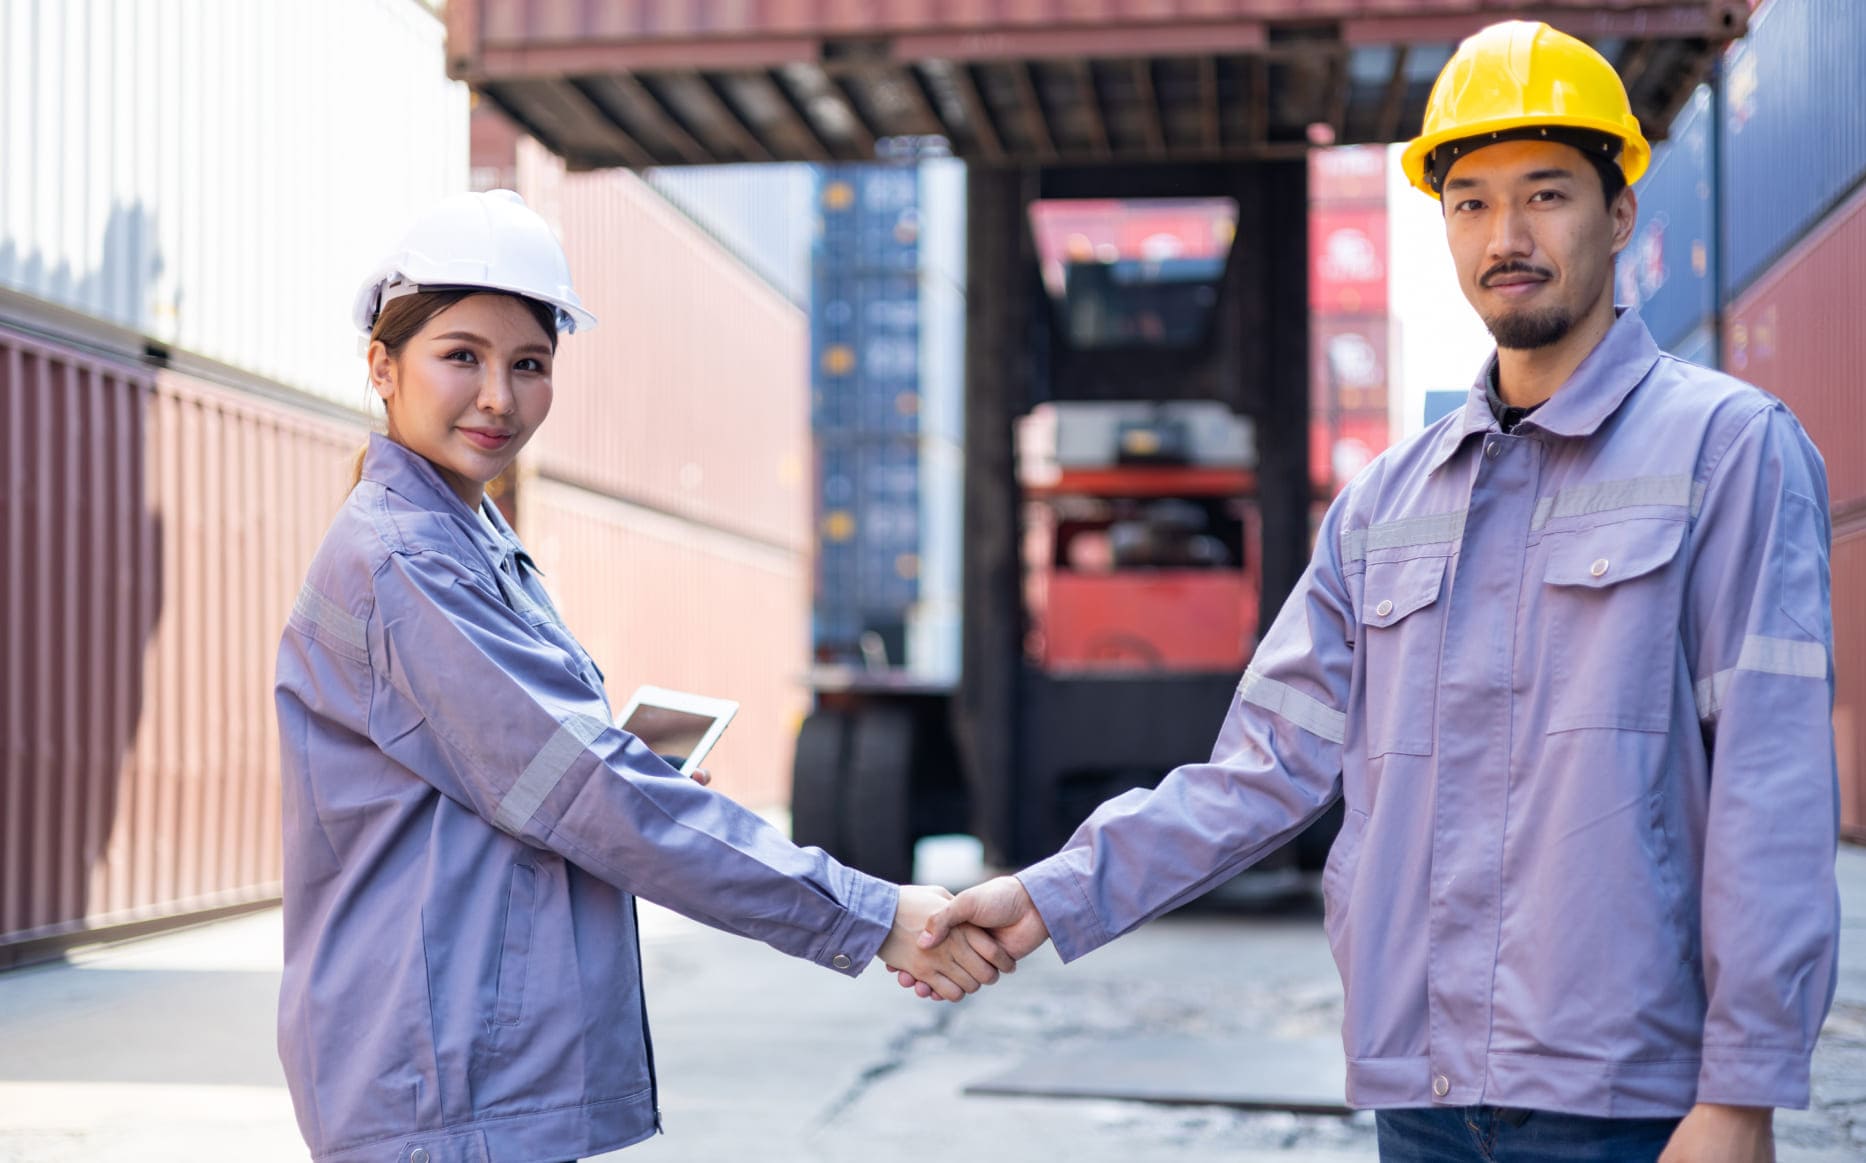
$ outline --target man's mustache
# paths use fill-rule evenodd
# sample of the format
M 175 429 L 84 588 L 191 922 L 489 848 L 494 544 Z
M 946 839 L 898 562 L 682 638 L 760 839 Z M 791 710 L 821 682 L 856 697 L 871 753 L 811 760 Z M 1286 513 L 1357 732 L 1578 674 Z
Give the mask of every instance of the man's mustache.
M 1509 274 L 1524 274 L 1545 279 L 1553 279 L 1553 272 L 1518 260 L 1508 260 L 1495 266 L 1486 272 L 1480 280 L 1480 285 L 1489 287 L 1493 279 Z

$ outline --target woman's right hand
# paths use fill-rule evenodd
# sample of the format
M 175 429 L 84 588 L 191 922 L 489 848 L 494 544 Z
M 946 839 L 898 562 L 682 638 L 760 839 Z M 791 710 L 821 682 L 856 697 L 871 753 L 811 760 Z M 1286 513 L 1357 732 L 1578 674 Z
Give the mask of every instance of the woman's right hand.
M 892 972 L 908 974 L 945 1000 L 957 1001 L 1015 969 L 1015 959 L 988 934 L 972 925 L 955 926 L 944 940 L 924 949 L 918 943 L 929 918 L 953 898 L 950 892 L 936 886 L 903 885 L 892 927 L 877 955 Z

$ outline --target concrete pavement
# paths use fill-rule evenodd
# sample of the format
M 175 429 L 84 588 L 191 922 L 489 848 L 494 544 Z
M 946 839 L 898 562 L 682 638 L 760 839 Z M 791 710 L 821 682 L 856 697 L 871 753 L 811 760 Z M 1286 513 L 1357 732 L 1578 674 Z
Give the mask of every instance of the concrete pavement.
M 910 1158 L 1125 1160 L 1373 1160 L 1371 1120 L 1117 1102 L 965 1095 L 965 1088 L 1036 1054 L 1087 1054 L 1125 1037 L 1299 1038 L 1331 1033 L 1339 1019 L 1339 989 L 1313 912 L 1177 916 L 1155 924 L 1067 968 L 1045 949 L 1008 982 L 955 1007 L 910 1001 L 879 971 L 853 981 L 644 907 L 644 956 L 668 1134 L 605 1159 L 642 1163 L 748 1158 L 856 1163 L 889 1151 Z M 139 941 L 77 952 L 67 962 L 0 974 L 0 1163 L 125 1159 L 158 1163 L 304 1159 L 272 1045 L 279 944 L 278 913 L 271 911 Z M 1846 918 L 1839 995 L 1815 1060 L 1815 1109 L 1778 1116 L 1783 1163 L 1829 1163 L 1866 1157 L 1866 849 L 1843 848 L 1839 864 Z M 920 869 L 950 883 L 978 875 L 945 849 Z

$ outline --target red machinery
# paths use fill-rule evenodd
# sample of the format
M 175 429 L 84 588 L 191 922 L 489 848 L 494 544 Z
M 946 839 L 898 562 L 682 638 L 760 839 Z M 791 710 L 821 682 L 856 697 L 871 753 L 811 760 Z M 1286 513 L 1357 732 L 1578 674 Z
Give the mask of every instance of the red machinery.
M 1242 672 L 1257 632 L 1260 581 L 1256 566 L 1260 539 L 1249 425 L 1214 402 L 1057 404 L 1037 408 L 1020 429 L 1025 538 L 1024 591 L 1028 616 L 1025 654 L 1030 664 L 1057 675 L 1121 672 Z

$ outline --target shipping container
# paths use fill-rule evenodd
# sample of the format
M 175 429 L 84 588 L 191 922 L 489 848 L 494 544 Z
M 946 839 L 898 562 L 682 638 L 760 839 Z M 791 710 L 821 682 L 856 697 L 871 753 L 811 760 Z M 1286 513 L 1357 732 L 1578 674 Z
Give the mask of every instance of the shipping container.
M 0 511 L 0 650 L 5 670 L 0 692 L 0 967 L 85 931 L 275 898 L 280 878 L 278 749 L 270 686 L 277 641 L 305 568 L 339 502 L 362 429 L 266 403 L 226 387 L 114 361 L 11 331 L 0 331 L 0 404 L 8 453 Z
M 808 649 L 809 560 L 803 551 L 756 542 L 542 477 L 521 487 L 520 520 L 527 542 L 567 623 L 605 674 L 611 704 L 619 710 L 640 684 L 652 684 L 738 700 L 741 709 L 707 761 L 718 789 L 758 809 L 787 803 L 793 745 L 809 696 L 801 681 Z
M 1729 49 L 1724 65 L 1724 137 L 1720 162 L 1725 200 L 1725 302 L 1739 294 L 1859 184 L 1866 171 L 1866 9 L 1858 0 L 1781 0 L 1759 9 L 1746 36 Z
M 1660 347 L 1674 352 L 1718 310 L 1713 263 L 1716 230 L 1712 164 L 1713 101 L 1710 88 L 1701 86 L 1672 127 L 1667 141 L 1656 147 L 1650 169 L 1637 185 L 1638 219 L 1633 237 L 1616 264 L 1616 302 L 1637 308 Z
M 816 441 L 817 558 L 812 656 L 820 663 L 883 665 L 931 681 L 951 681 L 957 674 L 964 318 L 964 172 L 962 163 L 933 157 L 913 163 L 823 167 L 819 172 L 818 233 L 812 281 L 812 426 Z
M 190 352 L 352 408 L 362 408 L 365 394 L 348 311 L 358 285 L 415 214 L 466 185 L 468 91 L 444 76 L 442 23 L 431 11 L 408 0 L 339 0 L 318 4 L 199 3 L 188 0 L 0 0 L 0 285 L 140 333 L 160 347 Z
M 1317 316 L 1344 315 L 1383 316 L 1387 310 L 1388 256 L 1387 212 L 1384 204 L 1370 207 L 1347 207 L 1316 206 L 1310 212 L 1310 257 L 1309 290 L 1311 309 Z
M 1858 306 L 1866 300 L 1866 190 L 1862 190 L 1816 227 L 1730 306 L 1724 332 L 1724 363 L 1728 371 L 1780 397 L 1795 413 L 1823 455 L 1827 468 L 1834 525 L 1832 580 L 1836 678 L 1835 726 L 1844 828 L 1849 837 L 1866 842 L 1866 599 L 1866 419 L 1866 393 L 1861 392 L 1859 368 L 1866 365 L 1866 333 L 1858 326 Z
M 1866 392 L 1861 389 L 1861 368 L 1866 366 L 1866 329 L 1859 325 L 1860 305 L 1866 302 L 1866 190 L 1862 190 L 1783 258 L 1730 307 L 1725 328 L 1724 366 L 1730 373 L 1780 397 L 1794 411 L 1826 458 L 1833 507 L 1837 512 L 1866 499 Z
M 1314 149 L 1309 154 L 1309 194 L 1311 205 L 1349 205 L 1357 203 L 1385 205 L 1386 199 L 1387 168 L 1386 148 L 1382 144 Z
M 1432 80 L 1459 39 L 1498 19 L 1522 14 L 1523 0 L 965 0 L 889 0 L 751 0 L 607 4 L 538 0 L 449 0 L 448 65 L 576 168 L 777 161 L 846 162 L 884 157 L 893 138 L 938 135 L 955 155 L 996 164 L 1034 160 L 1095 164 L 1275 157 L 1298 160 L 1310 144 L 1386 143 L 1419 123 Z M 1636 114 L 1645 122 L 1667 121 L 1725 43 L 1742 32 L 1747 13 L 1744 0 L 1542 0 L 1535 14 L 1601 45 L 1627 79 Z
M 526 450 L 531 464 L 543 475 L 785 550 L 801 550 L 806 543 L 809 506 L 807 321 L 804 314 L 630 172 L 570 173 L 529 139 L 519 150 L 520 191 L 560 228 L 579 295 L 601 322 L 594 330 L 567 339 L 555 372 L 554 413 Z
M 1855 507 L 1848 522 L 1836 524 L 1832 561 L 1832 580 L 1836 683 L 1834 717 L 1843 833 L 1855 841 L 1866 843 L 1866 599 L 1866 508 Z
M 815 168 L 804 164 L 667 167 L 646 171 L 643 178 L 660 194 L 800 308 L 809 308 L 811 253 L 817 226 Z

